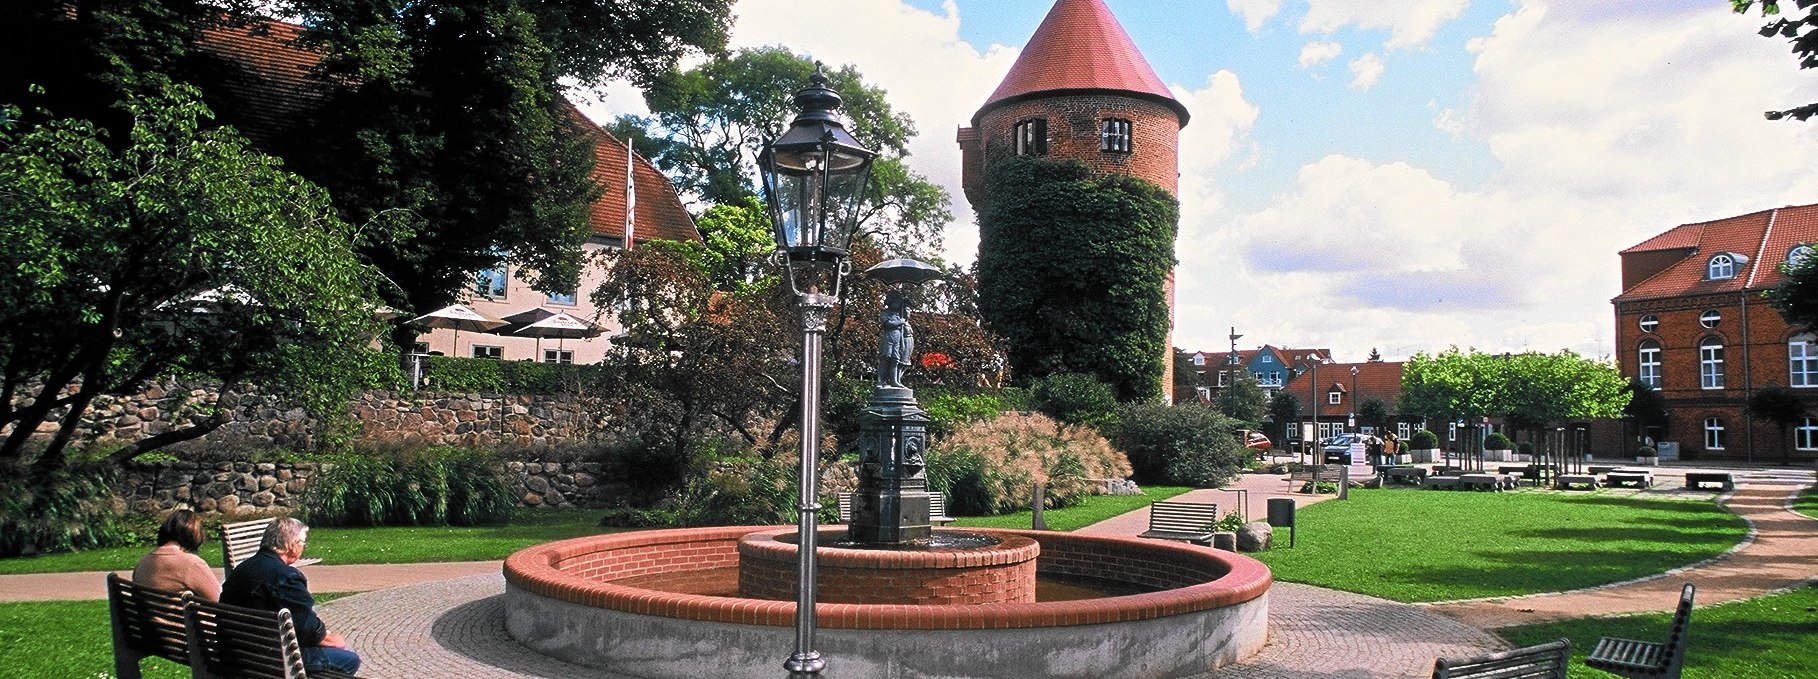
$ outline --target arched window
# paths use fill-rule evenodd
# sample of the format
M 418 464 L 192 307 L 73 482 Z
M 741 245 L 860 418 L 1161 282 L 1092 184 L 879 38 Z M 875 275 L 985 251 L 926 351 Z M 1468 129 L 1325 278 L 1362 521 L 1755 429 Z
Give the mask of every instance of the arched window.
M 1794 430 L 1795 448 L 1799 450 L 1818 450 L 1818 419 L 1810 417 L 1803 417 Z
M 1815 336 L 1810 332 L 1792 337 L 1788 343 L 1789 375 L 1789 385 L 1793 387 L 1818 387 L 1818 351 L 1814 351 Z
M 1661 348 L 1659 342 L 1652 340 L 1646 340 L 1640 343 L 1638 351 L 1638 379 L 1646 386 L 1657 389 L 1661 388 L 1662 381 L 1661 368 Z
M 1723 420 L 1717 417 L 1707 417 L 1704 421 L 1704 447 L 1708 450 L 1724 450 L 1724 438 L 1725 430 Z
M 1133 127 L 1131 120 L 1116 118 L 1106 118 L 1101 121 L 1101 151 L 1116 153 L 1130 153 L 1133 147 L 1132 131 Z
M 1699 346 L 1701 389 L 1724 389 L 1724 347 L 1721 339 L 1713 337 L 1702 341 Z
M 1016 123 L 1013 128 L 1015 154 L 1019 156 L 1042 156 L 1047 154 L 1047 139 L 1045 119 L 1031 119 Z
M 1808 244 L 1799 244 L 1790 249 L 1786 259 L 1786 263 L 1791 266 L 1797 266 L 1804 261 L 1814 253 L 1814 248 Z
M 1638 325 L 1641 331 L 1647 333 L 1654 333 L 1658 327 L 1659 321 L 1657 316 L 1652 314 L 1642 316 L 1639 320 Z
M 1735 260 L 1732 255 L 1724 253 L 1713 256 L 1708 262 L 1707 269 L 1707 278 L 1713 280 L 1734 278 L 1735 274 Z

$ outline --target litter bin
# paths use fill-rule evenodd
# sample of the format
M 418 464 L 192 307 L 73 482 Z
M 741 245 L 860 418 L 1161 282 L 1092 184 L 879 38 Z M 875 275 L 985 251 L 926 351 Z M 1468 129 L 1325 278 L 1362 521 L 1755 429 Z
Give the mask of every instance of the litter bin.
M 1290 547 L 1294 547 L 1295 537 L 1295 520 L 1296 504 L 1294 498 L 1270 498 L 1267 502 L 1267 521 L 1270 526 L 1276 528 L 1287 527 L 1290 531 Z

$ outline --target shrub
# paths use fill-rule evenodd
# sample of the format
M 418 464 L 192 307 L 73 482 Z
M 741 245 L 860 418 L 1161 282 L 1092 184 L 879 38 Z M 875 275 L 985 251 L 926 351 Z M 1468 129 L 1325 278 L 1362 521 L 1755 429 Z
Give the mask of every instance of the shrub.
M 52 472 L 39 472 L 15 463 L 0 464 L 0 558 L 135 544 L 146 536 L 136 533 L 112 490 L 118 473 L 114 466 L 96 462 L 78 462 Z
M 1642 457 L 1653 457 L 1657 456 L 1657 451 L 1653 446 L 1642 445 L 1637 448 L 1637 456 Z
M 1534 445 L 1530 442 L 1524 441 L 1517 444 L 1517 450 L 1520 454 L 1531 455 L 1534 453 Z
M 960 428 L 972 423 L 992 418 L 1007 409 L 1002 394 L 992 392 L 969 393 L 943 391 L 932 394 L 922 400 L 922 406 L 930 418 L 929 431 L 937 439 L 948 437 Z
M 1217 522 L 1213 526 L 1213 530 L 1220 531 L 1236 532 L 1242 529 L 1245 523 L 1239 513 L 1234 510 L 1228 512 Z
M 965 514 L 997 514 L 1018 511 L 1027 507 L 1035 484 L 1043 484 L 1048 505 L 1054 509 L 1078 504 L 1094 490 L 1093 479 L 1128 477 L 1130 470 L 1128 460 L 1092 428 L 1076 425 L 1066 425 L 1044 415 L 1008 413 L 967 426 L 935 446 L 928 453 L 930 485 L 947 492 L 955 512 Z
M 1416 432 L 1412 438 L 1411 448 L 1425 450 L 1439 448 L 1438 439 L 1435 433 L 1428 430 L 1423 429 Z
M 1134 404 L 1120 408 L 1113 438 L 1116 445 L 1127 453 L 1138 483 L 1170 482 L 1194 485 L 1213 486 L 1223 483 L 1240 470 L 1249 456 L 1234 435 L 1237 423 L 1215 410 L 1195 404 L 1172 406 L 1157 404 Z
M 506 522 L 517 503 L 495 453 L 450 447 L 435 447 L 392 454 L 378 452 L 341 454 L 330 459 L 323 472 L 311 481 L 302 506 L 313 524 L 335 526 L 428 525 L 480 525 Z
M 424 358 L 425 391 L 467 393 L 556 394 L 602 391 L 610 377 L 607 367 L 599 365 L 580 365 L 435 356 Z
M 1037 380 L 1031 387 L 1030 394 L 1034 409 L 1067 424 L 1082 424 L 1098 427 L 1104 426 L 1114 420 L 1118 404 L 1112 387 L 1089 375 L 1074 373 L 1056 373 Z
M 1514 447 L 1509 438 L 1500 432 L 1492 432 L 1485 437 L 1484 442 L 1484 448 L 1492 450 L 1509 450 Z

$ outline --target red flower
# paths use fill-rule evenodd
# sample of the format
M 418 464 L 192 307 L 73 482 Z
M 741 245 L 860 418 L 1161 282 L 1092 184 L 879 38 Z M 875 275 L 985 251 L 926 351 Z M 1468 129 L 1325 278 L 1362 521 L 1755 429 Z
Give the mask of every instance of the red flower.
M 952 366 L 954 362 L 950 357 L 945 354 L 937 352 L 930 352 L 922 354 L 921 363 L 925 369 L 943 368 Z

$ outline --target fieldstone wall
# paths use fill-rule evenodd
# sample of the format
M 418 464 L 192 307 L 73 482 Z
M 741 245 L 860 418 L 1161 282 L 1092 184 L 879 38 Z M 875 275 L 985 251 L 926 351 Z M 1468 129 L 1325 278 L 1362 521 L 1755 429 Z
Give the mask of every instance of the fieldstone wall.
M 178 460 L 127 464 L 118 486 L 117 495 L 140 508 L 163 512 L 183 505 L 205 512 L 219 512 L 225 516 L 256 515 L 298 510 L 310 480 L 330 466 L 309 462 L 270 462 Z M 525 506 L 598 508 L 607 506 L 628 491 L 623 484 L 604 482 L 606 471 L 601 463 L 572 461 L 564 462 L 512 461 L 504 463 L 505 478 Z

